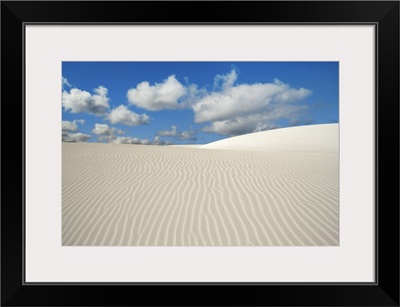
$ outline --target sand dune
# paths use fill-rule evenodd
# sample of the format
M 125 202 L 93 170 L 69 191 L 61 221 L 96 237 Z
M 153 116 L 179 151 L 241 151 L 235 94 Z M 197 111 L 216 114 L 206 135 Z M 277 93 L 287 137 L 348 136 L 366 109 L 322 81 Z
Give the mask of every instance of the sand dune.
M 62 245 L 72 245 L 163 246 L 292 246 L 339 245 L 339 195 L 338 124 L 279 129 L 236 137 L 201 146 L 197 148 L 188 147 L 84 143 L 63 143 L 62 214 Z
M 294 127 L 278 129 L 243 135 L 226 139 L 225 139 L 201 146 L 198 148 L 233 150 L 231 149 L 246 151 L 250 150 L 255 151 L 277 151 L 281 150 L 298 151 L 310 150 L 311 151 L 317 150 L 319 152 L 327 150 L 330 151 L 337 151 L 338 147 L 338 124 L 323 124 L 319 125 L 314 125 Z

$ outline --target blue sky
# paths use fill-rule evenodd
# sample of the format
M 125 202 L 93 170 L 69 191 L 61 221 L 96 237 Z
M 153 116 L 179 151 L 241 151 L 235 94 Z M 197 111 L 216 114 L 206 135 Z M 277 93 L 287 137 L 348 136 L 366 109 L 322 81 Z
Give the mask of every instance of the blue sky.
M 62 62 L 62 133 L 64 141 L 108 142 L 136 144 L 202 144 L 237 135 L 285 127 L 311 124 L 338 123 L 338 76 L 339 66 L 338 62 Z

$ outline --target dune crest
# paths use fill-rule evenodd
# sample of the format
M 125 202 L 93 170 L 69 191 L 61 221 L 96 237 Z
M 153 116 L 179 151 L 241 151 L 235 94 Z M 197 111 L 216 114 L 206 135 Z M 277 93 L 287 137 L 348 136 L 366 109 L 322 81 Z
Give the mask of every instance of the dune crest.
M 225 149 L 244 150 L 242 151 L 251 150 L 263 151 L 266 150 L 315 150 L 317 147 L 327 149 L 337 150 L 339 141 L 339 124 L 320 124 L 318 125 L 312 125 L 284 128 L 258 132 L 238 136 L 225 139 L 200 146 L 199 148 L 210 149 Z

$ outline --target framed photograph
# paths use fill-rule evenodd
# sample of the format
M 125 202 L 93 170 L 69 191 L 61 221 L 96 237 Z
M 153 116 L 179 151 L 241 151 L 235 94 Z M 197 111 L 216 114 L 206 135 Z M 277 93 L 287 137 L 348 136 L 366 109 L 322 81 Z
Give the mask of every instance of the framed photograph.
M 96 2 L 1 2 L 2 48 L 1 67 L 2 127 L 1 304 L 5 306 L 91 306 L 167 305 L 311 306 L 399 306 L 399 1 L 331 2 L 327 1 L 191 2 Z

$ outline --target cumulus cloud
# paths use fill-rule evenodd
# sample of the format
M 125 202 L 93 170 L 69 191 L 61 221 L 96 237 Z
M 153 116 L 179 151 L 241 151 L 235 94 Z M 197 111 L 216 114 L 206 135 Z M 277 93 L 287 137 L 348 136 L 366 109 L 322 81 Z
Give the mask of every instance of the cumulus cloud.
M 78 130 L 78 124 L 84 124 L 85 122 L 82 118 L 81 120 L 67 121 L 62 121 L 62 141 L 67 142 L 84 142 L 91 138 L 91 136 L 86 134 L 79 133 Z M 76 132 L 78 133 L 70 133 L 72 132 Z
M 178 140 L 193 140 L 193 141 L 197 140 L 197 137 L 193 136 L 197 133 L 194 131 L 188 131 L 178 132 L 177 130 L 177 126 L 171 126 L 171 130 L 164 130 L 158 131 L 157 135 L 160 136 L 171 137 Z
M 171 141 L 163 140 L 158 136 L 157 136 L 153 139 L 155 140 L 151 143 L 154 145 L 159 145 L 163 146 L 164 145 L 172 145 L 173 143 Z
M 166 145 L 170 145 L 173 143 L 170 141 L 163 140 L 158 136 L 156 136 L 153 141 L 151 141 L 147 139 L 140 139 L 140 138 L 125 136 L 127 137 L 117 137 L 114 135 L 101 135 L 99 139 L 103 140 L 109 143 L 120 144 L 126 144 L 147 145 L 161 145 L 159 146 Z
M 62 140 L 65 142 L 84 142 L 91 138 L 91 136 L 86 134 L 80 133 L 71 133 L 69 134 L 63 135 Z
M 92 130 L 93 133 L 99 135 L 108 135 L 108 136 L 117 134 L 122 134 L 123 132 L 123 131 L 114 127 L 111 127 L 106 124 L 102 124 L 96 123 L 93 129 Z
M 163 130 L 158 132 L 158 135 L 161 136 L 176 136 L 177 132 L 177 126 L 171 126 L 171 130 Z
M 155 83 L 154 85 L 150 85 L 149 82 L 145 81 L 140 83 L 134 88 L 128 90 L 127 95 L 128 101 L 132 104 L 138 107 L 148 110 L 155 111 L 165 109 L 177 109 L 183 106 L 179 103 L 179 99 L 185 95 L 188 90 L 176 79 L 175 75 L 171 75 L 161 83 Z
M 102 142 L 107 142 L 107 143 L 111 142 L 116 139 L 116 134 L 122 134 L 125 132 L 121 130 L 114 127 L 111 127 L 106 124 L 102 124 L 96 123 L 93 129 L 92 128 L 92 133 L 98 135 L 98 140 Z
M 237 84 L 238 74 L 234 68 L 230 73 L 223 75 L 217 75 L 214 79 L 214 87 L 213 91 L 204 95 L 191 105 L 193 110 L 196 123 L 201 123 L 212 122 L 201 130 L 207 132 L 213 132 L 230 136 L 278 128 L 278 120 L 285 120 L 298 121 L 301 116 L 305 113 L 307 106 L 296 104 L 296 102 L 300 101 L 309 96 L 312 92 L 308 89 L 302 88 L 297 89 L 276 79 L 271 83 Z
M 121 134 L 125 132 L 114 127 L 111 127 L 106 124 L 102 124 L 96 123 L 92 131 L 94 134 L 98 135 L 98 140 L 104 142 L 118 144 L 127 144 L 150 145 L 168 145 L 173 143 L 169 141 L 161 140 L 159 136 L 156 136 L 153 141 L 146 139 L 142 139 L 134 137 L 127 136 L 119 137 L 115 134 Z
M 62 94 L 62 104 L 65 110 L 74 113 L 85 113 L 97 115 L 104 115 L 109 107 L 109 98 L 107 97 L 108 89 L 102 86 L 100 86 L 93 90 L 95 94 L 90 94 L 89 92 L 80 90 L 81 89 L 73 88 L 69 91 L 64 90 Z
M 151 143 L 150 141 L 146 139 L 142 139 L 131 137 L 117 137 L 111 141 L 111 143 L 122 144 L 135 144 L 148 145 Z
M 205 132 L 212 132 L 232 136 L 261 131 L 279 128 L 279 125 L 262 123 L 259 121 L 263 120 L 253 116 L 247 117 L 240 117 L 230 120 L 218 121 L 214 122 L 210 125 L 203 128 L 202 130 Z
M 83 119 L 82 120 L 66 121 L 62 121 L 62 131 L 63 133 L 70 132 L 76 132 L 78 129 L 78 124 L 84 124 L 85 122 Z
M 117 137 L 114 135 L 99 135 L 98 137 L 98 141 L 101 142 L 110 143 L 116 139 Z
M 223 75 L 219 75 L 221 74 L 216 75 L 214 79 L 214 91 L 218 89 L 221 89 L 225 91 L 231 88 L 237 80 L 238 76 L 237 72 L 233 69 L 230 73 Z
M 183 99 L 181 103 L 182 108 L 190 108 L 196 103 L 203 97 L 209 94 L 205 87 L 201 88 L 200 88 L 195 84 L 191 84 L 186 86 L 186 94 Z
M 303 88 L 297 89 L 292 88 L 288 85 L 276 80 L 272 83 L 244 84 L 233 86 L 234 76 L 225 77 L 222 87 L 222 91 L 217 92 L 213 92 L 201 99 L 193 105 L 193 110 L 195 114 L 195 122 L 200 123 L 210 121 L 215 121 L 228 120 L 240 116 L 257 113 L 264 110 L 272 104 L 286 104 L 301 100 L 311 94 L 311 91 Z
M 112 110 L 108 115 L 107 113 L 106 119 L 110 121 L 113 124 L 119 123 L 124 125 L 131 126 L 143 125 L 148 124 L 150 117 L 146 114 L 142 114 L 140 115 L 134 112 L 129 110 L 126 106 L 122 105 L 121 105 L 116 108 Z
M 202 129 L 205 132 L 212 132 L 232 136 L 280 128 L 280 127 L 276 122 L 282 119 L 291 119 L 296 118 L 307 110 L 307 106 L 295 105 L 279 105 L 274 107 L 270 107 L 267 111 L 264 112 L 235 117 L 230 119 L 219 121 L 215 121 Z

